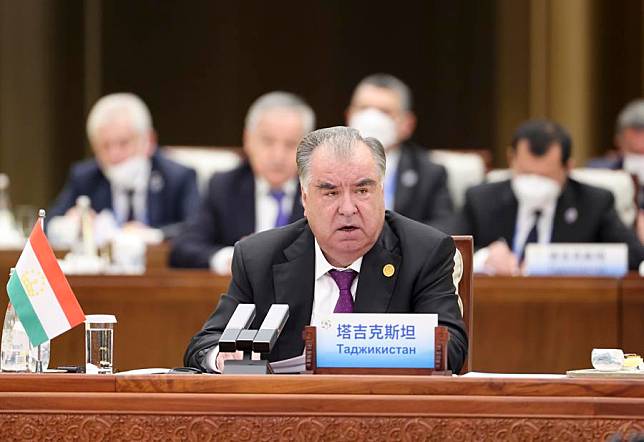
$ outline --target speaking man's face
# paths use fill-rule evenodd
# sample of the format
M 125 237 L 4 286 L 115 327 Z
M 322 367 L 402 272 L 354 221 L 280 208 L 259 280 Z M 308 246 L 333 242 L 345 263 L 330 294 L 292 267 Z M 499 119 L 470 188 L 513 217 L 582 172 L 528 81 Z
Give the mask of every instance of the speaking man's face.
M 302 200 L 309 225 L 329 263 L 339 267 L 345 267 L 370 250 L 380 235 L 384 222 L 384 195 L 382 181 L 373 156 L 367 144 L 359 143 L 348 157 L 336 154 L 333 149 L 323 145 L 318 147 L 311 156 L 308 182 L 302 193 Z
M 265 179 L 272 188 L 282 187 L 287 181 L 292 179 L 297 175 L 296 156 L 297 145 L 304 134 L 304 126 L 302 114 L 294 110 L 276 108 L 264 112 L 257 121 L 255 127 L 246 129 L 244 133 L 244 149 L 255 174 Z

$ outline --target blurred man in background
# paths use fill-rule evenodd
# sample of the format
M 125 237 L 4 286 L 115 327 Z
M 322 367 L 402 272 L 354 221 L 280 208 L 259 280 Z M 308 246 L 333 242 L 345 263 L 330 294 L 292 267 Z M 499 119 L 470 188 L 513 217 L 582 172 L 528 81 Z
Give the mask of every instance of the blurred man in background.
M 299 141 L 316 126 L 314 111 L 300 98 L 287 92 L 271 92 L 260 97 L 251 105 L 246 117 L 243 138 L 243 148 L 248 160 L 232 171 L 215 174 L 208 183 L 207 190 L 199 209 L 189 220 L 182 232 L 173 242 L 170 258 L 171 265 L 177 267 L 209 268 L 219 274 L 229 274 L 234 244 L 242 238 L 256 232 L 283 226 L 301 218 L 303 214 L 298 183 L 295 155 Z
M 638 237 L 644 242 L 644 99 L 638 99 L 631 102 L 624 107 L 618 116 L 616 124 L 615 145 L 618 149 L 618 153 L 591 160 L 588 165 L 590 167 L 616 169 L 622 169 L 637 177 L 639 185 L 638 200 L 639 212 L 637 222 Z
M 356 86 L 349 106 L 346 112 L 347 124 L 357 129 L 366 137 L 373 137 L 381 141 L 386 150 L 387 168 L 385 179 L 385 207 L 415 220 L 432 225 L 438 228 L 445 228 L 452 211 L 452 202 L 447 189 L 447 176 L 445 168 L 430 161 L 427 150 L 409 141 L 416 126 L 416 118 L 412 110 L 412 97 L 408 86 L 396 77 L 388 74 L 374 74 L 365 78 Z
M 572 180 L 568 175 L 572 166 L 571 153 L 572 142 L 566 130 L 554 122 L 543 120 L 524 123 L 514 132 L 509 162 L 514 176 L 509 180 L 483 184 L 467 190 L 464 208 L 455 229 L 456 233 L 474 235 L 476 252 L 474 262 L 474 271 L 505 275 L 519 274 L 526 245 L 531 242 L 539 243 L 576 242 L 582 243 L 601 242 L 627 243 L 629 253 L 629 267 L 634 270 L 644 258 L 644 248 L 633 231 L 623 224 L 616 213 L 612 192 Z
M 75 206 L 80 195 L 87 196 L 95 214 L 106 210 L 112 214 L 116 225 L 131 230 L 144 230 L 148 228 L 161 228 L 167 237 L 174 235 L 179 226 L 198 205 L 198 195 L 195 172 L 164 157 L 158 150 L 150 113 L 144 102 L 132 93 L 116 93 L 100 98 L 90 111 L 87 122 L 87 133 L 95 158 L 73 165 L 65 186 L 48 212 L 50 236 L 67 235 L 70 226 L 78 224 Z

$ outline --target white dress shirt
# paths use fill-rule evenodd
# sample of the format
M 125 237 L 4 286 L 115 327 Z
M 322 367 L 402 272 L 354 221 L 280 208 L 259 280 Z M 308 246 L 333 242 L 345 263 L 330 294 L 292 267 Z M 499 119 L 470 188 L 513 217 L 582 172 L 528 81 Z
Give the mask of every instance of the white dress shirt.
M 537 243 L 542 244 L 546 244 L 551 241 L 555 210 L 556 210 L 556 200 L 540 208 L 533 208 L 519 203 L 517 213 L 517 218 L 515 224 L 513 243 L 508 245 L 517 257 L 521 256 L 523 250 L 528 236 L 533 227 L 537 209 L 541 212 L 537 226 Z M 480 249 L 474 254 L 473 261 L 473 271 L 476 273 L 494 273 L 484 266 L 489 254 L 488 246 Z
M 553 201 L 540 208 L 535 208 L 526 206 L 519 203 L 516 220 L 514 237 L 512 247 L 513 252 L 517 257 L 521 256 L 528 236 L 534 225 L 537 211 L 541 212 L 537 226 L 537 243 L 542 244 L 546 244 L 550 242 L 552 234 L 553 222 L 556 205 L 556 200 Z
M 350 289 L 354 301 L 363 257 L 359 258 L 346 268 L 340 268 L 333 266 L 328 262 L 315 238 L 315 272 L 314 297 L 310 325 L 318 325 L 322 319 L 333 313 L 340 295 L 338 286 L 328 272 L 333 269 L 341 271 L 351 269 L 357 272 Z M 220 372 L 220 367 L 217 366 L 216 362 L 219 351 L 217 346 L 208 351 L 205 357 L 205 366 L 216 372 Z
M 328 262 L 321 249 L 316 238 L 315 243 L 315 271 L 314 298 L 310 325 L 318 325 L 322 319 L 333 313 L 340 294 L 338 286 L 328 272 L 330 270 L 344 270 L 351 269 L 358 272 L 351 285 L 351 295 L 355 301 L 356 291 L 363 257 L 359 258 L 346 268 L 338 268 L 333 266 Z
M 270 194 L 271 188 L 267 181 L 260 177 L 255 177 L 255 233 L 273 228 L 278 214 L 278 207 L 276 199 Z M 213 272 L 220 274 L 230 274 L 230 264 L 233 254 L 234 246 L 228 246 L 220 249 L 210 258 L 210 267 Z M 285 194 L 281 202 L 282 210 L 286 213 L 290 215 L 297 192 L 298 180 L 294 178 L 283 185 L 282 190 Z
M 151 168 L 146 168 L 145 173 L 138 182 L 134 189 L 133 200 L 134 212 L 134 220 L 147 224 L 147 195 L 151 172 Z M 112 198 L 112 206 L 115 218 L 119 225 L 126 223 L 130 208 L 130 202 L 128 196 L 128 189 L 110 183 Z
M 262 178 L 256 176 L 255 181 L 255 233 L 274 228 L 278 213 L 278 207 L 276 199 L 270 194 L 271 188 L 268 182 Z M 285 194 L 281 202 L 283 212 L 290 215 L 297 190 L 297 180 L 295 179 L 285 183 L 281 189 Z

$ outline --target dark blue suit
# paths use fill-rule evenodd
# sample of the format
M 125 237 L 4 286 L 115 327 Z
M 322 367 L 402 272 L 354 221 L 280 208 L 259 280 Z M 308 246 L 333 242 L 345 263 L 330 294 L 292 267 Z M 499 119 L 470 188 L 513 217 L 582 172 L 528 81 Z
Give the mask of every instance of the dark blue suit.
M 157 228 L 165 227 L 184 221 L 190 213 L 196 212 L 199 202 L 195 171 L 166 158 L 160 153 L 156 151 L 151 158 L 151 173 L 147 201 L 147 225 Z M 65 186 L 49 210 L 48 218 L 64 215 L 68 209 L 76 204 L 76 199 L 81 195 L 87 195 L 90 199 L 93 210 L 99 212 L 105 209 L 112 209 L 112 195 L 110 183 L 99 167 L 96 159 L 90 159 L 73 165 Z
M 243 164 L 229 172 L 215 174 L 209 181 L 206 194 L 197 213 L 189 218 L 180 234 L 174 239 L 170 256 L 170 264 L 174 267 L 208 268 L 212 256 L 223 247 L 232 246 L 240 239 L 255 232 L 255 178 L 249 163 Z M 303 209 L 298 188 L 289 219 L 289 224 L 303 217 Z

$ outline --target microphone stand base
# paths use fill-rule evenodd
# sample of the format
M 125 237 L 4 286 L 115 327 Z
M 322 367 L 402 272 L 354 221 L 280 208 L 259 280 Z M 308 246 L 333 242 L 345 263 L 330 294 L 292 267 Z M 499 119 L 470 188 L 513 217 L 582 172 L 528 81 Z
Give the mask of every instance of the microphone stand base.
M 244 374 L 253 375 L 272 374 L 272 370 L 269 361 L 265 360 L 249 360 L 245 359 L 241 360 L 237 360 L 229 359 L 224 362 L 224 367 L 223 374 L 244 375 Z

